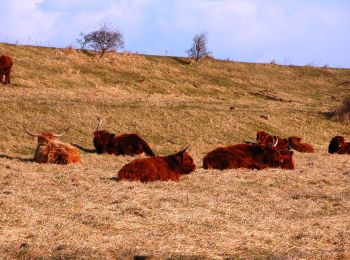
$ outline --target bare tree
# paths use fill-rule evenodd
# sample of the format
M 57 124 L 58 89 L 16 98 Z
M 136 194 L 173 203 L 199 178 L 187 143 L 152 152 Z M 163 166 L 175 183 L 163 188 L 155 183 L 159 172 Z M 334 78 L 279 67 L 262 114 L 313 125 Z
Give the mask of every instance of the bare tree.
M 186 51 L 189 57 L 193 58 L 197 61 L 202 58 L 211 54 L 211 53 L 207 48 L 207 33 L 203 32 L 203 33 L 195 35 L 193 39 L 192 40 L 192 47 L 188 50 Z
M 81 38 L 76 41 L 81 45 L 81 49 L 85 49 L 85 47 L 89 47 L 95 50 L 100 52 L 100 59 L 108 50 L 116 50 L 124 47 L 124 42 L 122 33 L 118 30 L 111 27 L 105 24 L 102 24 L 99 29 L 90 33 L 86 34 L 80 33 Z

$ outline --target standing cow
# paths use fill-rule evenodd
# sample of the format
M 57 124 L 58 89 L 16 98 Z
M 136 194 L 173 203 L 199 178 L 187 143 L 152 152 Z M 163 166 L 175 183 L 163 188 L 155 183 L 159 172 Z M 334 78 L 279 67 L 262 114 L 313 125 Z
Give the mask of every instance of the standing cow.
M 93 142 L 95 148 L 98 154 L 106 153 L 110 154 L 119 155 L 135 155 L 144 153 L 149 156 L 155 156 L 152 150 L 145 140 L 144 140 L 136 134 L 123 134 L 119 136 L 115 136 L 115 134 L 110 133 L 104 130 L 99 130 L 100 125 L 102 124 L 102 120 L 97 117 L 98 121 L 96 131 L 92 134 L 94 135 Z
M 40 163 L 52 163 L 59 164 L 78 163 L 82 163 L 80 156 L 79 150 L 75 147 L 67 143 L 62 142 L 59 137 L 63 136 L 65 132 L 59 135 L 50 133 L 44 132 L 40 134 L 35 134 L 31 133 L 24 127 L 23 127 L 27 134 L 33 137 L 37 137 L 38 142 L 33 161 Z
M 0 56 L 0 83 L 6 84 L 10 84 L 11 83 L 10 80 L 11 69 L 13 64 L 12 58 L 9 56 L 8 56 L 2 55 L 4 56 Z M 3 80 L 4 76 L 6 78 Z
M 119 170 L 118 175 L 118 180 L 137 180 L 143 182 L 155 181 L 159 180 L 164 181 L 168 180 L 179 181 L 181 176 L 179 175 L 188 174 L 195 170 L 196 167 L 191 156 L 186 152 L 187 148 L 175 154 L 161 157 L 161 156 L 140 159 L 136 159 L 129 163 L 125 165 Z

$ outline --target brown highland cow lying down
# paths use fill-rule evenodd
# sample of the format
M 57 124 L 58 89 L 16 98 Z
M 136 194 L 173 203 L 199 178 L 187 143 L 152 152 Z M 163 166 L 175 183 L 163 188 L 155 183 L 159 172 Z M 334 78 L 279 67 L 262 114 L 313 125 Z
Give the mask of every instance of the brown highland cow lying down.
M 38 134 L 34 134 L 27 131 L 24 126 L 26 133 L 33 137 L 37 137 L 38 143 L 33 160 L 39 163 L 52 163 L 59 164 L 78 163 L 82 163 L 80 156 L 79 150 L 71 145 L 63 142 L 58 138 L 64 135 L 64 133 L 58 135 L 45 132 Z
M 186 152 L 187 148 L 177 153 L 172 155 L 160 157 L 161 156 L 140 159 L 136 159 L 125 165 L 119 170 L 118 175 L 118 180 L 136 180 L 144 182 L 161 180 L 163 181 L 168 180 L 179 181 L 182 174 L 188 174 L 195 170 L 196 167 L 191 156 Z
M 97 118 L 98 122 L 96 130 L 93 134 L 94 134 L 93 143 L 97 153 L 100 154 L 105 153 L 117 155 L 136 155 L 144 153 L 149 156 L 155 156 L 152 150 L 146 141 L 136 134 L 124 134 L 117 136 L 104 130 L 99 130 L 99 126 L 102 124 L 102 120 L 99 118 Z
M 300 137 L 294 136 L 288 137 L 288 139 L 284 139 L 277 136 L 274 137 L 264 131 L 258 131 L 257 134 L 256 138 L 257 142 L 263 145 L 272 144 L 273 137 L 278 139 L 278 147 L 280 148 L 284 148 L 293 149 L 299 152 L 304 153 L 313 153 L 314 151 L 313 146 L 307 143 L 301 143 L 302 139 Z
M 276 138 L 272 145 L 252 144 L 239 144 L 223 147 L 219 147 L 207 153 L 203 160 L 203 169 L 217 169 L 221 170 L 228 169 L 244 168 L 255 169 L 263 169 L 271 167 L 275 168 L 294 169 L 293 152 L 285 148 L 278 148 L 278 139 Z

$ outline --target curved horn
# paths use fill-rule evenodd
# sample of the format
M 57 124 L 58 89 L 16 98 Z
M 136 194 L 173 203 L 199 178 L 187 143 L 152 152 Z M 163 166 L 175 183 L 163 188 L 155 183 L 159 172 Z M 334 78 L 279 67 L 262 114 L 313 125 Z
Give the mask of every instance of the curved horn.
M 273 146 L 276 147 L 278 143 L 278 138 L 279 137 L 275 136 L 273 138 Z
M 102 118 L 101 120 L 98 116 L 97 118 L 98 122 L 96 130 L 97 132 L 100 125 L 101 127 L 102 122 Z
M 175 154 L 182 154 L 183 153 L 189 148 L 190 144 L 187 146 L 187 147 Z
M 27 134 L 33 137 L 37 137 L 41 135 L 40 134 L 36 134 L 30 133 L 22 124 L 22 126 Z
M 63 133 L 59 134 L 52 134 L 52 136 L 56 137 L 60 137 L 64 135 L 70 128 L 70 127 L 66 129 Z

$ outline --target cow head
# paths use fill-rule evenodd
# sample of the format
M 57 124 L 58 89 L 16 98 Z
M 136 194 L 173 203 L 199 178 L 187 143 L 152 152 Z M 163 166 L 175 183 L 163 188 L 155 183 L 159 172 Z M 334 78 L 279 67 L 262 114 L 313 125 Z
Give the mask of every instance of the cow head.
M 345 143 L 345 138 L 341 136 L 335 136 L 331 141 L 328 148 L 328 152 L 332 154 L 337 152 Z
M 193 161 L 193 158 L 185 151 L 187 150 L 189 146 L 186 147 L 186 148 L 177 153 L 173 155 L 172 156 L 178 165 L 178 167 L 180 170 L 180 174 L 188 174 L 195 170 L 196 166 Z
M 263 145 L 267 145 L 270 141 L 271 143 L 271 137 L 272 139 L 271 135 L 264 131 L 258 131 L 257 134 L 256 138 L 257 142 Z
M 294 169 L 294 162 L 292 157 L 293 153 L 293 151 L 291 151 L 285 147 L 282 147 L 282 148 L 278 146 L 278 139 L 277 137 L 273 137 L 273 143 L 271 146 L 270 144 L 265 147 L 264 154 L 264 161 L 269 164 L 273 167 L 280 167 L 286 169 Z
M 100 154 L 105 153 L 109 153 L 109 154 L 113 153 L 114 149 L 113 144 L 114 146 L 114 141 L 115 135 L 108 132 L 104 130 L 99 130 L 100 125 L 101 127 L 102 121 L 98 116 L 97 119 L 97 124 L 96 131 L 94 131 L 93 136 L 94 134 L 93 143 L 97 153 Z
M 37 137 L 38 139 L 38 145 L 46 144 L 50 142 L 57 141 L 59 141 L 59 137 L 62 137 L 69 129 L 69 128 L 64 131 L 63 133 L 59 134 L 52 134 L 47 132 L 39 133 L 41 134 L 35 133 L 31 133 L 23 126 L 24 129 L 27 134 L 33 137 Z

